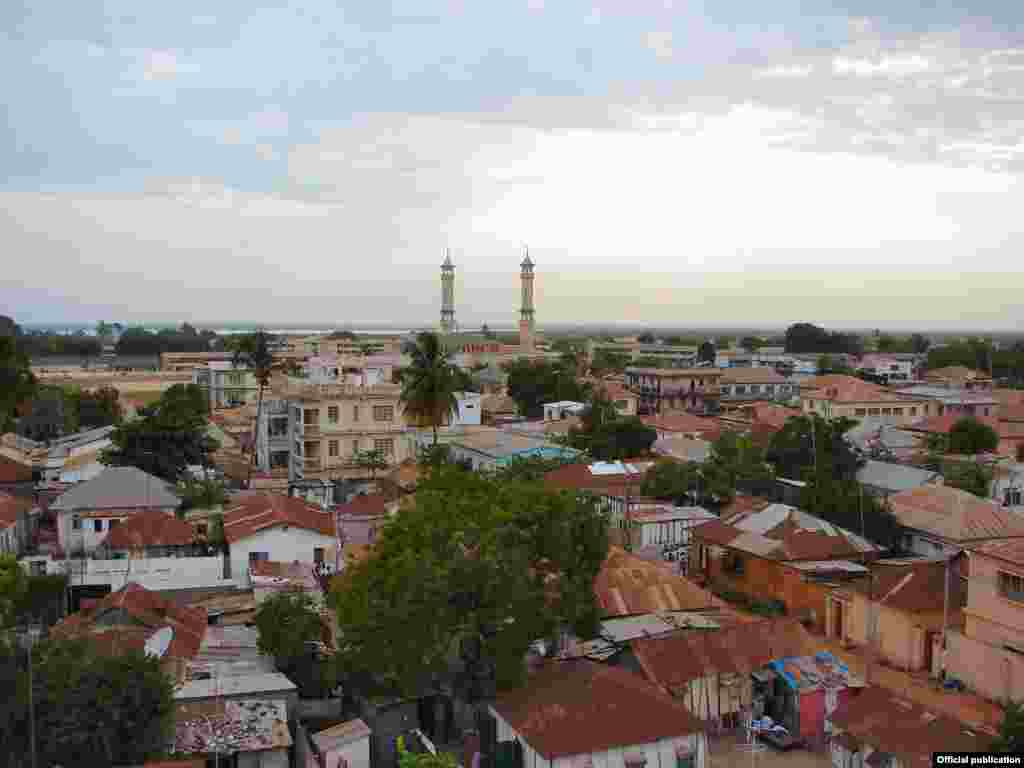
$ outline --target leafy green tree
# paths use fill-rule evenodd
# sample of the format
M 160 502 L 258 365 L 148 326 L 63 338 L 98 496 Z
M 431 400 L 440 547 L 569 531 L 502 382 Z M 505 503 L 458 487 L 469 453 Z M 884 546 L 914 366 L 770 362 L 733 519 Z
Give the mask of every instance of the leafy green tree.
M 177 493 L 181 500 L 181 512 L 193 509 L 209 509 L 223 506 L 227 497 L 227 493 L 223 483 L 219 480 L 212 478 L 196 478 L 186 474 L 177 484 Z
M 574 459 L 555 457 L 548 458 L 536 456 L 517 457 L 495 470 L 496 476 L 503 480 L 512 481 L 541 482 L 547 473 L 567 464 L 576 463 Z
M 1024 705 L 1020 702 L 1006 701 L 1002 704 L 1003 718 L 1001 722 L 998 735 L 990 747 L 991 751 L 999 753 L 1020 754 L 1024 751 Z
M 257 406 L 252 435 L 258 434 L 265 390 L 269 384 L 271 375 L 275 367 L 271 346 L 274 337 L 259 328 L 255 333 L 238 337 L 235 341 L 233 350 L 232 363 L 234 367 L 251 370 L 258 386 Z M 252 468 L 258 458 L 258 453 L 255 447 L 258 441 L 254 440 L 248 473 L 251 482 Z
M 948 450 L 953 453 L 960 454 L 974 454 L 993 451 L 998 447 L 999 441 L 998 433 L 990 426 L 972 417 L 964 417 L 956 421 L 950 430 L 948 440 Z
M 128 650 L 115 656 L 100 652 L 90 638 L 43 641 L 33 649 L 33 693 L 39 765 L 138 765 L 165 751 L 173 726 L 173 690 L 171 680 L 162 672 L 159 659 L 147 657 L 139 650 Z M 14 685 L 4 689 L 10 693 L 0 711 L 0 743 L 13 754 L 27 755 L 29 751 L 27 660 L 22 653 L 0 660 Z
M 13 431 L 18 406 L 32 399 L 38 388 L 37 380 L 31 372 L 28 356 L 20 347 L 17 334 L 2 334 L 0 338 L 0 432 Z
M 303 592 L 279 592 L 267 598 L 260 604 L 255 617 L 255 623 L 259 633 L 258 646 L 260 651 L 275 658 L 276 662 L 282 669 L 287 670 L 308 654 L 305 643 L 320 640 L 322 635 L 322 624 L 319 613 L 311 596 Z
M 917 354 L 923 354 L 927 352 L 931 344 L 930 340 L 929 340 L 920 333 L 913 333 L 910 340 L 911 351 Z
M 830 332 L 823 328 L 809 323 L 797 323 L 788 328 L 785 335 L 785 351 L 792 354 L 821 353 L 839 354 L 837 353 L 860 354 L 863 349 L 863 342 L 858 335 L 835 332 Z
M 601 376 L 610 373 L 621 373 L 625 368 L 631 364 L 631 358 L 629 354 L 605 350 L 597 350 L 594 355 L 590 367 L 591 373 L 597 376 Z
M 13 555 L 3 554 L 0 558 L 0 646 L 6 638 L 4 631 L 14 626 L 16 615 L 23 599 L 28 590 L 28 577 L 25 571 L 21 568 Z
M 441 465 L 419 486 L 413 507 L 402 511 L 384 529 L 374 548 L 374 556 L 347 568 L 333 597 L 341 632 L 341 652 L 347 671 L 371 670 L 397 689 L 410 694 L 436 677 L 448 680 L 468 699 L 478 698 L 487 678 L 502 688 L 522 681 L 524 655 L 531 641 L 550 636 L 558 626 L 569 625 L 588 638 L 596 629 L 599 612 L 592 585 L 608 551 L 607 519 L 590 498 L 565 492 L 551 493 L 536 483 L 512 481 Z
M 443 424 L 457 412 L 458 406 L 455 394 L 463 383 L 457 368 L 451 363 L 451 357 L 435 333 L 425 332 L 419 335 L 411 354 L 411 365 L 402 371 L 402 387 L 401 400 L 404 406 L 406 416 L 420 426 L 430 425 L 433 432 L 433 445 L 438 443 L 438 427 Z
M 399 768 L 458 768 L 458 763 L 452 754 L 439 751 L 435 754 L 430 752 L 414 753 L 405 748 L 404 737 L 400 736 L 397 739 L 398 763 Z
M 714 364 L 716 357 L 716 346 L 709 341 L 704 341 L 699 347 L 697 357 L 698 362 L 705 362 Z
M 371 480 L 375 479 L 376 472 L 388 468 L 388 463 L 383 450 L 373 450 L 361 450 L 356 453 L 354 457 L 354 462 L 357 467 L 369 471 L 371 475 Z
M 991 494 L 993 475 L 992 469 L 980 463 L 974 462 L 954 462 L 947 462 L 943 469 L 944 481 L 945 485 L 966 491 L 980 498 L 989 498 Z
M 101 455 L 101 462 L 114 466 L 134 466 L 174 484 L 188 465 L 209 466 L 211 453 L 219 446 L 207 433 L 207 417 L 208 401 L 202 389 L 195 385 L 176 384 L 164 392 L 159 401 L 149 408 L 142 410 L 139 418 L 117 427 L 111 435 L 112 446 Z
M 597 460 L 619 460 L 642 455 L 649 451 L 657 437 L 657 431 L 646 425 L 637 417 L 620 417 L 613 404 L 601 390 L 595 390 L 581 420 L 581 428 L 570 428 L 567 442 L 572 447 L 584 451 Z
M 642 495 L 664 500 L 668 500 L 681 505 L 688 503 L 691 492 L 699 488 L 700 478 L 700 469 L 697 464 L 666 461 L 657 464 L 649 469 L 645 474 L 640 490 Z
M 727 501 L 731 499 L 738 488 L 750 493 L 766 494 L 770 491 L 775 478 L 768 464 L 765 451 L 753 442 L 750 436 L 726 430 L 711 446 L 711 455 L 702 468 L 702 474 L 705 480 L 707 489 L 715 496 Z
M 563 401 L 585 402 L 589 400 L 591 387 L 579 379 L 576 369 L 563 360 L 553 361 L 546 360 L 538 361 L 519 359 L 504 366 L 508 376 L 507 388 L 508 394 L 516 403 L 520 413 L 528 417 L 542 416 L 544 403 Z
M 757 351 L 764 343 L 763 339 L 755 336 L 748 335 L 743 337 L 740 341 L 740 346 L 745 349 L 752 351 Z

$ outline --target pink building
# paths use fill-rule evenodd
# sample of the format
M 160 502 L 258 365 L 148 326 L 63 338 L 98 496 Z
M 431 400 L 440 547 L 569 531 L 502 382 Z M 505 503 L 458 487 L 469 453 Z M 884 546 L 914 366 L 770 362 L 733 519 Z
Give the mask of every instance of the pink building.
M 398 507 L 398 501 L 389 501 L 381 494 L 355 496 L 348 504 L 340 505 L 335 508 L 338 528 L 345 544 L 371 545 L 375 542 L 382 527 Z
M 951 632 L 947 656 L 947 674 L 962 681 L 979 694 L 994 700 L 1008 698 L 1019 701 L 1024 695 L 1024 539 L 987 542 L 975 545 L 968 551 L 970 570 L 967 604 L 964 610 L 965 624 L 962 632 Z
M 305 768 L 370 768 L 370 746 L 371 730 L 360 718 L 336 725 L 312 735 L 310 739 L 312 748 L 309 752 Z

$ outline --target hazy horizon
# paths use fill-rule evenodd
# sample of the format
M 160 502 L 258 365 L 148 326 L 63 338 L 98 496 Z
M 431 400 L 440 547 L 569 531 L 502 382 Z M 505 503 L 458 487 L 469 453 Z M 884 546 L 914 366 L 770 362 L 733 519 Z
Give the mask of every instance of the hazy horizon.
M 525 242 L 537 264 L 537 324 L 777 327 L 805 319 L 830 328 L 952 328 L 959 332 L 1014 332 L 1024 324 L 1021 277 L 1024 134 L 1024 4 L 981 0 L 968 11 L 948 0 L 923 6 L 864 0 L 783 0 L 773 3 L 654 0 L 512 0 L 477 5 L 460 0 L 275 4 L 183 2 L 142 8 L 117 0 L 81 5 L 41 0 L 0 6 L 6 38 L 0 57 L 10 77 L 0 143 L 0 235 L 8 258 L 0 282 L 0 308 L 23 323 L 117 317 L 129 322 L 259 316 L 262 326 L 309 317 L 309 323 L 416 326 L 436 324 L 440 307 L 439 265 L 448 246 L 457 265 L 456 316 L 463 326 L 515 326 L 519 299 L 518 266 Z

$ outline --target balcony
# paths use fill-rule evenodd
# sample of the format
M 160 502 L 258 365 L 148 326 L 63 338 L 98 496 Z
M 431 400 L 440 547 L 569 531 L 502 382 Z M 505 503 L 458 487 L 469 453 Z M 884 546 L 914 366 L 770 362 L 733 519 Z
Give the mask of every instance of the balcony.
M 308 437 L 319 437 L 321 433 L 320 426 L 317 424 L 303 424 L 302 432 L 303 436 Z
M 319 471 L 322 466 L 320 457 L 305 457 L 302 461 L 303 471 Z

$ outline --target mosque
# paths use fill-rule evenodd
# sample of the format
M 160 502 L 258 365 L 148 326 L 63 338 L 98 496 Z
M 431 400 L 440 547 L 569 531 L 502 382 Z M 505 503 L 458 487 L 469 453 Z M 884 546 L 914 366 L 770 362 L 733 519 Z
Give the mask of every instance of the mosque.
M 524 357 L 542 358 L 548 356 L 537 348 L 538 337 L 535 324 L 534 291 L 535 265 L 530 257 L 528 249 L 524 249 L 524 258 L 520 265 L 521 305 L 519 312 L 519 345 L 504 344 L 497 340 L 476 334 L 465 334 L 460 332 L 455 315 L 455 266 L 447 249 L 441 269 L 442 302 L 441 306 L 440 329 L 445 345 L 463 359 L 459 362 L 487 362 Z

